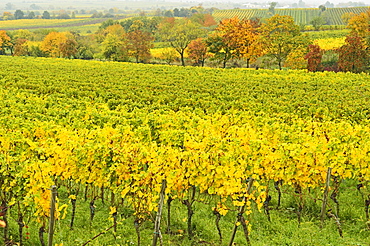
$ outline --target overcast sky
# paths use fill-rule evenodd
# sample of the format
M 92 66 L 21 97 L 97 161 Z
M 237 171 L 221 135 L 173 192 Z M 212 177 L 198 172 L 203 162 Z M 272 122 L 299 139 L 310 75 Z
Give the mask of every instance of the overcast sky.
M 120 8 L 144 8 L 163 7 L 167 9 L 178 7 L 189 7 L 198 5 L 202 3 L 206 7 L 226 8 L 231 9 L 236 7 L 240 7 L 242 3 L 264 3 L 267 5 L 271 2 L 278 2 L 280 6 L 287 6 L 287 5 L 300 2 L 297 0 L 62 0 L 64 1 L 56 0 L 0 0 L 0 9 L 4 10 L 7 3 L 13 4 L 13 9 L 21 9 L 28 10 L 31 4 L 38 5 L 44 8 L 49 8 L 53 6 L 57 8 L 69 8 L 69 7 L 77 9 L 96 9 L 117 7 Z M 328 0 L 303 0 L 307 8 L 308 7 L 317 7 L 322 4 L 325 4 Z M 339 4 L 339 3 L 360 2 L 370 5 L 370 0 L 329 0 L 330 3 Z
M 222 2 L 239 3 L 243 3 L 268 2 L 266 3 L 273 2 L 277 2 L 281 4 L 286 3 L 288 4 L 297 3 L 300 1 L 298 0 L 273 0 L 269 1 L 247 0 L 201 0 L 204 2 Z M 337 4 L 341 3 L 354 2 L 361 2 L 366 4 L 370 4 L 370 0 L 329 0 L 329 2 L 332 3 Z M 303 2 L 304 2 L 308 5 L 315 3 L 318 4 L 325 4 L 328 0 L 303 0 Z M 172 1 L 177 1 L 175 0 L 169 0 Z

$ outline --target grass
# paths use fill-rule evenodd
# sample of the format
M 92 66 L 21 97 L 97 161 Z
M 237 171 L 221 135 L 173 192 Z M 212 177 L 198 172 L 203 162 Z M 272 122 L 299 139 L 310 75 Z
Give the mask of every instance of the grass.
M 253 205 L 253 213 L 246 219 L 251 221 L 252 229 L 250 237 L 253 246 L 272 245 L 367 245 L 370 240 L 370 234 L 365 225 L 363 202 L 361 195 L 355 188 L 355 183 L 347 179 L 342 185 L 339 199 L 341 207 L 340 218 L 342 228 L 345 236 L 340 238 L 336 225 L 333 220 L 326 218 L 323 228 L 321 230 L 319 217 L 321 205 L 321 191 L 313 190 L 304 193 L 304 208 L 302 212 L 302 222 L 298 223 L 296 210 L 298 200 L 293 191 L 283 186 L 282 204 L 280 208 L 276 209 L 277 202 L 276 200 L 277 194 L 272 186 L 270 193 L 273 198 L 270 206 L 271 222 L 267 221 L 267 216 Z M 173 200 L 171 208 L 171 234 L 166 234 L 167 220 L 167 207 L 164 206 L 162 222 L 163 245 L 185 246 L 194 245 L 227 245 L 229 241 L 236 215 L 236 211 L 229 211 L 227 215 L 221 218 L 220 222 L 223 238 L 221 243 L 215 225 L 215 217 L 211 209 L 218 200 L 208 195 L 198 195 L 193 207 L 195 212 L 193 217 L 194 239 L 190 240 L 187 235 L 187 209 L 179 200 Z M 66 218 L 57 222 L 56 227 L 54 242 L 65 245 L 81 245 L 113 224 L 109 219 L 109 204 L 105 201 L 104 205 L 100 199 L 95 202 L 96 214 L 92 223 L 90 221 L 89 202 L 78 200 L 74 230 L 70 230 L 68 226 L 71 218 L 71 205 L 68 209 L 68 214 Z M 90 246 L 107 245 L 137 245 L 137 236 L 134 225 L 133 211 L 122 206 L 119 210 L 120 221 L 116 235 L 112 229 L 90 242 Z M 153 233 L 153 223 L 148 221 L 140 226 L 142 245 L 151 245 Z M 30 233 L 30 239 L 25 241 L 25 245 L 38 245 L 38 225 L 30 223 L 29 228 L 24 231 Z M 241 226 L 236 233 L 235 245 L 246 245 L 246 241 Z M 11 231 L 14 241 L 17 241 L 17 226 L 15 222 L 15 211 L 12 211 L 12 217 L 10 221 Z M 67 195 L 62 187 L 59 192 L 62 203 L 68 203 Z M 334 205 L 331 200 L 327 206 L 334 209 Z

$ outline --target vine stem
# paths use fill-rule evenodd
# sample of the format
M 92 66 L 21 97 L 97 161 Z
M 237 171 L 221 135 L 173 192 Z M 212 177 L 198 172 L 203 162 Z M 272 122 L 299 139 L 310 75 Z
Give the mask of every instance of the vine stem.
M 114 227 L 117 223 L 114 223 L 114 224 L 98 234 L 80 246 L 85 246 L 100 236 L 104 234 Z
M 236 233 L 238 226 L 238 222 L 242 223 L 244 220 L 245 222 L 243 215 L 246 204 L 246 198 L 244 195 L 243 200 L 244 205 L 240 207 L 236 221 L 234 224 L 234 226 L 230 240 L 229 244 L 227 245 L 232 246 L 233 244 L 233 243 Z M 247 194 L 251 194 L 250 193 L 254 180 L 253 178 L 250 178 L 248 185 L 247 192 Z M 248 238 L 248 233 L 245 233 L 248 245 L 250 245 L 249 236 Z M 245 231 L 246 228 L 245 228 L 243 224 L 244 231 Z

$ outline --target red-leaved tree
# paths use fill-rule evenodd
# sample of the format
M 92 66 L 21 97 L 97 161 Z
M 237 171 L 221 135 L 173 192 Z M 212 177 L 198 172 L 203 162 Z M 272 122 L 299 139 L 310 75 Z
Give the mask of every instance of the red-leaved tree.
M 358 36 L 347 36 L 345 42 L 347 43 L 341 47 L 337 50 L 339 54 L 338 65 L 340 71 L 349 72 L 359 73 L 365 71 L 367 67 L 368 63 L 369 54 L 365 47 L 364 43 L 362 38 Z
M 313 72 L 320 71 L 321 69 L 321 63 L 323 54 L 323 50 L 321 49 L 319 45 L 310 44 L 309 47 L 309 52 L 306 54 L 305 58 L 307 61 L 307 67 L 308 71 Z

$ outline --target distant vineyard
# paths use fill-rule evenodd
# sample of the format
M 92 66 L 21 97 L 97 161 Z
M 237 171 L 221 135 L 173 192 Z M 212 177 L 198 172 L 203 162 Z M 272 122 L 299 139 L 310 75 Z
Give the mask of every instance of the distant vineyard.
M 77 26 L 90 25 L 103 22 L 105 19 L 100 18 L 96 19 L 88 19 L 84 18 L 86 19 L 28 19 L 14 20 L 0 21 L 0 26 L 1 30 L 7 30 L 28 29 L 47 28 L 62 27 L 66 27 Z
M 362 12 L 365 12 L 370 8 L 366 7 L 354 7 L 350 8 L 330 8 L 323 12 L 317 8 L 293 9 L 276 9 L 275 14 L 292 16 L 297 24 L 310 24 L 310 21 L 321 14 L 325 14 L 329 21 L 329 25 L 342 25 L 346 24 L 342 21 L 341 16 L 345 13 L 353 13 L 358 14 Z M 241 19 L 245 18 L 248 19 L 255 17 L 260 18 L 269 18 L 272 14 L 266 9 L 234 9 L 230 10 L 216 10 L 213 14 L 214 18 L 219 21 L 223 19 L 231 18 L 236 16 Z

